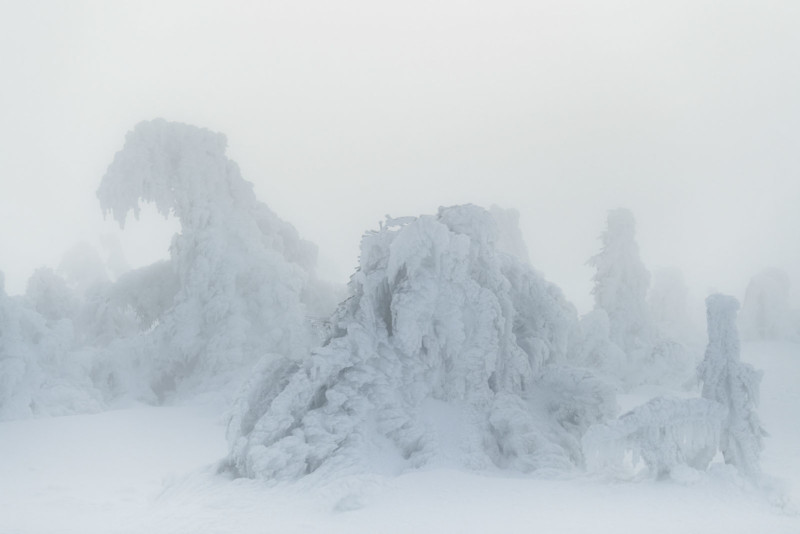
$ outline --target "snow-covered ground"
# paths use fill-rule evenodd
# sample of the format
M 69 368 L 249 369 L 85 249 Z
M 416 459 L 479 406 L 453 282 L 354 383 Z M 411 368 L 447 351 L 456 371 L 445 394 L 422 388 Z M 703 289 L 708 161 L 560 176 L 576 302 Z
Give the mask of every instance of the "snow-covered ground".
M 168 533 L 409 532 L 464 533 L 468 532 L 681 533 L 800 533 L 800 427 L 796 422 L 800 401 L 800 345 L 785 343 L 753 343 L 744 345 L 743 359 L 764 371 L 759 414 L 769 434 L 762 462 L 765 473 L 783 480 L 770 491 L 748 487 L 722 466 L 713 466 L 708 475 L 689 474 L 681 480 L 616 482 L 579 477 L 557 480 L 545 480 L 506 473 L 473 473 L 438 467 L 391 477 L 372 475 L 312 483 L 306 481 L 270 487 L 259 481 L 216 475 L 216 465 L 227 453 L 224 416 L 207 406 L 152 407 L 136 406 L 98 414 L 2 422 L 0 427 L 0 533 Z M 781 484 L 790 502 L 779 496 Z

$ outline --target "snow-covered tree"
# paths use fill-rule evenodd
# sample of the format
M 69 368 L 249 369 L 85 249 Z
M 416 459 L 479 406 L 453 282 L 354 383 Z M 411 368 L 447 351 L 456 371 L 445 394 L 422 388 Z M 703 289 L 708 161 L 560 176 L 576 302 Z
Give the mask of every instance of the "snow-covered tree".
M 130 352 L 140 354 L 142 342 L 150 347 L 157 362 L 153 385 L 161 396 L 184 382 L 224 381 L 244 369 L 266 352 L 298 358 L 308 353 L 315 340 L 306 312 L 306 306 L 314 306 L 324 289 L 313 276 L 317 247 L 299 237 L 297 231 L 255 198 L 251 184 L 242 178 L 237 165 L 225 156 L 226 136 L 183 124 L 157 120 L 141 123 L 127 135 L 125 145 L 116 155 L 97 192 L 104 211 L 112 213 L 122 227 L 130 210 L 138 216 L 141 201 L 154 203 L 160 213 L 176 215 L 182 230 L 172 239 L 169 273 L 163 266 L 120 281 L 120 290 L 138 313 L 141 323 L 154 326 Z M 167 292 L 154 296 L 147 286 L 154 280 Z
M 632 213 L 626 209 L 617 209 L 609 211 L 606 230 L 601 237 L 603 246 L 599 253 L 588 261 L 596 270 L 594 277 L 595 316 L 586 319 L 583 347 L 580 352 L 594 360 L 607 359 L 600 368 L 617 376 L 627 388 L 643 384 L 660 384 L 674 387 L 685 386 L 692 382 L 698 359 L 684 345 L 685 336 L 669 323 L 662 330 L 653 322 L 647 302 L 650 275 L 639 257 L 639 250 L 635 238 L 635 223 Z M 618 352 L 601 338 L 602 312 L 607 317 L 609 340 L 623 351 L 627 361 L 618 366 Z M 682 306 L 686 299 L 677 294 L 673 303 L 663 303 L 669 308 Z
M 635 240 L 635 221 L 632 213 L 628 209 L 619 208 L 609 212 L 607 220 L 607 229 L 601 236 L 602 250 L 588 261 L 595 268 L 593 293 L 595 301 L 595 309 L 604 310 L 608 316 L 611 340 L 621 348 L 630 356 L 647 349 L 651 340 L 652 331 L 648 318 L 646 299 L 650 279 L 650 275 L 640 259 L 638 246 Z
M 720 404 L 706 399 L 681 399 L 665 397 L 657 397 L 610 422 L 591 426 L 582 438 L 588 471 L 609 471 L 617 475 L 632 475 L 637 473 L 641 461 L 652 476 L 662 478 L 670 474 L 676 467 L 685 466 L 700 470 L 705 470 L 716 453 L 726 409 Z
M 707 297 L 708 345 L 704 359 L 698 370 L 699 378 L 703 381 L 702 397 L 719 403 L 727 409 L 727 415 L 722 428 L 720 447 L 726 462 L 734 465 L 745 475 L 756 475 L 759 471 L 759 458 L 763 447 L 762 438 L 765 434 L 761 426 L 756 410 L 759 399 L 759 386 L 762 374 L 751 366 L 740 361 L 740 345 L 736 322 L 739 303 L 734 297 L 718 294 Z
M 71 292 L 67 291 L 63 281 L 49 269 L 42 269 L 33 274 L 28 284 L 28 295 L 24 297 L 11 297 L 5 294 L 0 273 L 0 420 L 22 418 L 39 415 L 58 415 L 98 411 L 102 406 L 100 395 L 93 385 L 90 376 L 92 362 L 90 355 L 74 350 L 75 338 L 72 320 L 68 316 L 73 304 Z
M 795 334 L 795 327 L 789 298 L 790 292 L 790 281 L 788 276 L 783 270 L 772 268 L 763 271 L 752 278 L 749 283 L 746 291 L 740 318 L 743 338 L 760 340 L 792 338 Z
M 265 361 L 262 371 L 254 374 L 229 423 L 229 468 L 239 475 L 269 479 L 290 479 L 305 475 L 366 470 L 392 472 L 424 464 L 441 463 L 477 468 L 493 465 L 526 471 L 570 468 L 582 462 L 580 437 L 588 426 L 612 416 L 616 408 L 614 390 L 585 370 L 572 369 L 565 364 L 577 331 L 577 314 L 557 289 L 515 256 L 498 251 L 502 227 L 490 213 L 473 205 L 439 209 L 439 215 L 387 220 L 379 231 L 367 233 L 362 240 L 359 268 L 350 280 L 350 295 L 331 319 L 331 337 L 306 360 Z

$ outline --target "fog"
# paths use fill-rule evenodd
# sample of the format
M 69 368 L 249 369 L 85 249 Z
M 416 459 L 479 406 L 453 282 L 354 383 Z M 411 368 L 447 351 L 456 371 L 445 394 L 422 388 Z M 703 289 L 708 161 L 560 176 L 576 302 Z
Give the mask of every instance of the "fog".
M 23 292 L 29 274 L 40 265 L 56 266 L 62 253 L 81 239 L 101 246 L 101 235 L 118 234 L 129 263 L 136 267 L 166 256 L 169 239 L 178 226 L 149 211 L 121 232 L 102 216 L 94 191 L 128 130 L 140 121 L 160 117 L 226 133 L 230 154 L 263 201 L 319 247 L 322 275 L 343 282 L 356 264 L 360 236 L 384 217 L 432 213 L 441 205 L 469 203 L 517 208 L 532 262 L 583 311 L 591 308 L 591 270 L 584 262 L 597 252 L 607 210 L 622 206 L 634 211 L 643 261 L 649 269 L 679 267 L 698 301 L 712 289 L 742 296 L 749 277 L 769 265 L 785 269 L 796 286 L 800 281 L 800 242 L 798 238 L 800 90 L 800 5 L 793 2 L 527 2 L 405 2 L 395 5 L 363 1 L 238 3 L 180 2 L 5 2 L 0 24 L 0 186 L 0 264 L 9 294 Z

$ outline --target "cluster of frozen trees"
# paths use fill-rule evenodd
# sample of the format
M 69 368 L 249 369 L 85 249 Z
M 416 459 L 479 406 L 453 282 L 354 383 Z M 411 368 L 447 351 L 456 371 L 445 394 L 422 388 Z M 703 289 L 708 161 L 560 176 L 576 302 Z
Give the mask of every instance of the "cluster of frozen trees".
M 606 231 L 601 235 L 602 249 L 588 263 L 595 268 L 593 295 L 595 299 L 595 309 L 581 319 L 587 336 L 588 361 L 614 376 L 628 389 L 644 383 L 660 384 L 675 387 L 686 387 L 692 383 L 697 360 L 691 346 L 694 339 L 691 326 L 687 321 L 686 288 L 678 271 L 660 272 L 655 286 L 650 291 L 650 274 L 641 261 L 635 237 L 635 222 L 632 213 L 624 208 L 609 211 Z
M 668 397 L 657 397 L 612 421 L 592 426 L 583 437 L 583 447 L 591 470 L 607 470 L 630 475 L 645 469 L 651 474 L 662 477 L 669 475 L 678 467 L 689 467 L 700 470 L 706 469 L 719 450 L 727 463 L 733 465 L 744 475 L 756 479 L 760 473 L 759 458 L 763 447 L 762 438 L 765 434 L 756 413 L 761 375 L 748 364 L 741 362 L 736 317 L 739 305 L 735 298 L 715 293 L 707 298 L 708 345 L 698 371 L 698 377 L 703 383 L 700 398 L 681 399 Z
M 638 254 L 633 216 L 627 209 L 610 211 L 600 253 L 593 257 L 595 309 L 581 318 L 559 289 L 531 267 L 515 211 L 467 205 L 440 209 L 438 214 L 387 220 L 362 238 L 359 265 L 344 293 L 319 281 L 314 274 L 316 249 L 262 203 L 225 154 L 226 137 L 203 129 L 159 120 L 138 124 L 114 159 L 97 191 L 102 207 L 121 224 L 146 201 L 180 220 L 181 230 L 173 239 L 168 260 L 112 277 L 94 252 L 84 247 L 71 252 L 57 271 L 42 268 L 31 277 L 25 296 L 9 297 L 0 289 L 0 419 L 98 410 L 124 395 L 159 404 L 180 395 L 216 392 L 236 396 L 228 429 L 230 453 L 224 465 L 238 475 L 274 480 L 362 471 L 396 472 L 424 465 L 450 465 L 481 469 L 492 467 L 542 473 L 572 470 L 638 469 L 636 458 L 655 476 L 664 476 L 678 465 L 704 470 L 718 449 L 746 475 L 756 474 L 762 434 L 756 413 L 759 374 L 739 361 L 734 305 L 722 296 L 708 300 L 709 343 L 703 362 L 690 350 L 695 334 L 686 319 L 687 290 L 679 274 L 666 272 L 651 279 Z M 775 327 L 782 279 L 758 283 L 745 300 L 746 322 L 762 334 Z M 618 418 L 616 393 L 648 383 L 691 389 L 699 378 L 703 396 L 692 399 L 657 398 Z
M 105 403 L 123 395 L 158 403 L 177 393 L 222 390 L 230 394 L 255 362 L 269 354 L 301 358 L 319 339 L 311 319 L 335 307 L 336 290 L 315 279 L 316 246 L 299 238 L 297 231 L 256 199 L 250 183 L 243 180 L 236 165 L 225 156 L 226 137 L 204 129 L 158 120 L 139 124 L 127 137 L 125 145 L 113 160 L 97 192 L 102 206 L 123 226 L 129 211 L 138 216 L 141 202 L 153 202 L 161 213 L 175 215 L 182 229 L 172 240 L 169 260 L 124 273 L 112 283 L 105 267 L 91 247 L 83 246 L 68 253 L 58 270 L 40 269 L 30 278 L 25 296 L 16 298 L 2 297 L 1 348 L 0 408 L 6 418 L 101 409 Z M 93 402 L 80 399 L 84 391 Z

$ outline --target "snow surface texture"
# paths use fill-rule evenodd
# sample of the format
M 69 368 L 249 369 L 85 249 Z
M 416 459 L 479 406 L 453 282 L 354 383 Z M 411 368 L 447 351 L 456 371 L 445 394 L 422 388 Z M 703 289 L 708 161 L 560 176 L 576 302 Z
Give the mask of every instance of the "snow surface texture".
M 265 485 L 262 481 L 219 476 L 212 467 L 228 450 L 218 412 L 194 406 L 156 407 L 141 405 L 97 414 L 0 422 L 0 495 L 0 532 L 7 534 L 260 534 L 271 533 L 392 534 L 425 533 L 482 534 L 494 532 L 521 534 L 535 531 L 564 534 L 797 534 L 800 530 L 800 517 L 794 508 L 746 484 L 732 467 L 714 463 L 708 472 L 675 472 L 666 480 L 643 479 L 628 483 L 607 483 L 605 478 L 579 477 L 555 480 L 498 473 L 492 474 L 445 469 L 420 470 L 393 477 L 366 474 L 314 485 L 308 477 L 294 484 Z M 783 342 L 744 343 L 741 358 L 765 370 L 760 414 L 771 433 L 762 458 L 764 471 L 781 475 L 795 504 L 800 496 L 800 425 L 796 425 L 800 344 Z
M 242 179 L 237 165 L 225 156 L 226 136 L 183 124 L 157 120 L 141 123 L 127 135 L 124 148 L 117 153 L 97 192 L 102 206 L 123 226 L 130 210 L 138 216 L 141 201 L 152 202 L 163 215 L 173 214 L 181 223 L 181 232 L 172 239 L 170 264 L 152 266 L 121 279 L 117 290 L 136 311 L 143 327 L 153 326 L 127 348 L 131 361 L 142 362 L 141 354 L 156 360 L 150 385 L 160 399 L 177 388 L 195 388 L 206 381 L 216 388 L 269 352 L 296 359 L 305 355 L 316 342 L 308 315 L 320 315 L 330 305 L 327 288 L 315 280 L 316 246 L 299 238 L 296 230 L 256 199 L 250 183 Z
M 227 466 L 239 475 L 268 479 L 294 479 L 311 473 L 394 472 L 424 465 L 447 465 L 483 469 L 496 466 L 523 471 L 563 471 L 582 463 L 581 435 L 589 425 L 614 415 L 616 408 L 614 389 L 586 371 L 568 366 L 569 347 L 580 339 L 576 312 L 557 289 L 516 257 L 496 250 L 500 237 L 496 216 L 480 208 L 468 205 L 441 209 L 436 216 L 387 220 L 380 230 L 362 237 L 360 267 L 350 281 L 350 296 L 331 319 L 331 338 L 302 363 L 289 360 L 264 365 L 262 372 L 254 375 L 229 424 L 230 453 Z
M 709 343 L 704 359 L 699 369 L 699 375 L 703 382 L 702 397 L 721 403 L 727 410 L 727 417 L 722 429 L 720 447 L 726 462 L 734 465 L 745 474 L 754 477 L 760 473 L 759 458 L 763 449 L 762 437 L 764 433 L 756 411 L 759 400 L 759 385 L 763 375 L 750 365 L 740 361 L 740 345 L 736 322 L 739 303 L 734 297 L 716 294 L 706 298 Z

